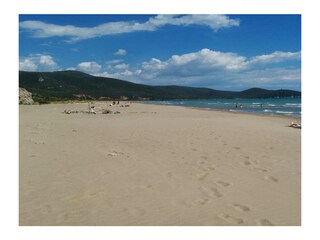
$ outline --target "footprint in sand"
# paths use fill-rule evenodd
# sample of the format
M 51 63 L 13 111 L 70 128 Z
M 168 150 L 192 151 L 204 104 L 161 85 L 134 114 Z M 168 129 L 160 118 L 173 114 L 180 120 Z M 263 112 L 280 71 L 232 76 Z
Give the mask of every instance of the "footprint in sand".
M 257 221 L 258 225 L 265 226 L 274 226 L 274 224 L 270 221 L 267 219 L 260 219 Z
M 242 162 L 243 165 L 248 166 L 252 165 L 252 162 L 247 160 L 246 160 Z
M 150 190 L 154 187 L 151 185 L 141 185 L 138 187 L 139 189 L 148 190 L 149 189 Z
M 214 171 L 216 166 L 214 165 L 212 165 L 205 168 L 209 169 L 207 170 Z
M 200 181 L 204 180 L 206 178 L 208 178 L 206 177 L 210 174 L 206 172 L 204 173 L 197 174 L 197 179 Z
M 232 184 L 227 182 L 221 181 L 217 181 L 216 183 L 221 186 L 224 187 L 228 187 Z
M 166 175 L 166 177 L 171 178 L 173 177 L 173 173 L 171 172 L 167 172 Z
M 245 212 L 250 211 L 250 208 L 244 205 L 240 204 L 235 203 L 237 204 L 232 204 L 232 207 L 239 211 L 244 211 Z
M 223 214 L 219 216 L 221 217 L 221 218 L 226 221 L 232 224 L 240 224 L 244 223 L 244 220 L 240 218 L 234 217 L 227 214 Z
M 216 183 L 221 186 L 226 187 L 230 186 L 231 184 L 227 182 L 221 181 L 217 181 Z
M 256 171 L 264 173 L 269 171 L 267 170 L 262 168 L 258 168 L 256 167 L 252 169 L 254 169 Z
M 209 198 L 203 197 L 204 198 L 200 198 L 198 201 L 197 199 L 197 203 L 196 201 L 197 205 L 205 205 L 209 200 Z
M 279 181 L 280 180 L 273 176 L 266 176 L 265 179 L 273 182 L 278 183 Z
M 209 176 L 210 172 L 215 170 L 215 167 L 211 166 L 205 167 L 199 166 L 198 168 L 200 172 L 196 175 L 197 179 L 200 181 L 204 180 Z
M 201 189 L 203 193 L 211 197 L 220 198 L 223 196 L 217 188 L 212 187 L 209 189 L 202 187 Z
M 214 196 L 219 198 L 223 196 L 219 191 L 217 188 L 212 188 L 210 189 Z

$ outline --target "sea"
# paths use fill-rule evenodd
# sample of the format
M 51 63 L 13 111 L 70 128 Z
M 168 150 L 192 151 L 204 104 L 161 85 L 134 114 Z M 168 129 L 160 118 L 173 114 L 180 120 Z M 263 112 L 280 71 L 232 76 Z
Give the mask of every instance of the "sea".
M 278 115 L 297 116 L 301 116 L 301 98 L 260 98 L 258 99 L 220 99 L 198 100 L 177 100 L 155 101 L 143 101 L 143 103 L 156 104 L 161 105 L 165 105 L 182 106 L 196 108 L 209 109 L 224 110 L 234 112 L 241 112 L 261 114 Z

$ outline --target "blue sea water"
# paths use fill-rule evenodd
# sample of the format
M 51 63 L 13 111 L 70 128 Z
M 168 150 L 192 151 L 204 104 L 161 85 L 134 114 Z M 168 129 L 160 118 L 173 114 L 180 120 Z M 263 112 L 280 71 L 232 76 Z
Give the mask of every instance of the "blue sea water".
M 144 101 L 143 103 L 166 105 L 184 106 L 189 107 L 209 109 L 225 110 L 235 112 L 245 112 L 263 114 L 281 115 L 296 116 L 301 116 L 301 98 L 270 98 L 264 99 L 258 98 L 260 99 L 221 99 L 199 100 L 180 100 L 158 101 Z

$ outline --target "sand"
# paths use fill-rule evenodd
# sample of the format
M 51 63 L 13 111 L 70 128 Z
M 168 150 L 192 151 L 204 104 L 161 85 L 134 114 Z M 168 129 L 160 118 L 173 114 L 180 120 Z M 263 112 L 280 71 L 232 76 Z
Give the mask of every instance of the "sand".
M 301 224 L 301 130 L 287 127 L 295 118 L 200 110 L 182 107 L 148 105 L 135 103 L 129 107 L 109 106 L 105 103 L 95 103 L 98 114 L 62 114 L 65 109 L 86 111 L 88 107 L 84 102 L 75 104 L 60 104 L 20 106 L 20 160 L 19 173 L 20 187 L 19 224 L 23 226 L 162 226 L 252 226 L 259 225 L 296 226 Z M 118 110 L 121 114 L 101 114 L 102 109 Z

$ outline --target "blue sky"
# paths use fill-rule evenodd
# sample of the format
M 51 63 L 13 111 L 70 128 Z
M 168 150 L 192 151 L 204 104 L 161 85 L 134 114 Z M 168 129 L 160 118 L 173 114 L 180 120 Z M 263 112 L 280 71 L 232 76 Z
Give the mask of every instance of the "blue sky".
M 270 89 L 286 89 L 301 90 L 301 15 L 202 15 L 19 15 L 19 69 L 26 71 L 43 71 L 76 70 L 99 76 L 111 77 L 151 85 L 175 85 L 205 87 L 222 90 L 242 90 L 253 87 L 260 87 Z

